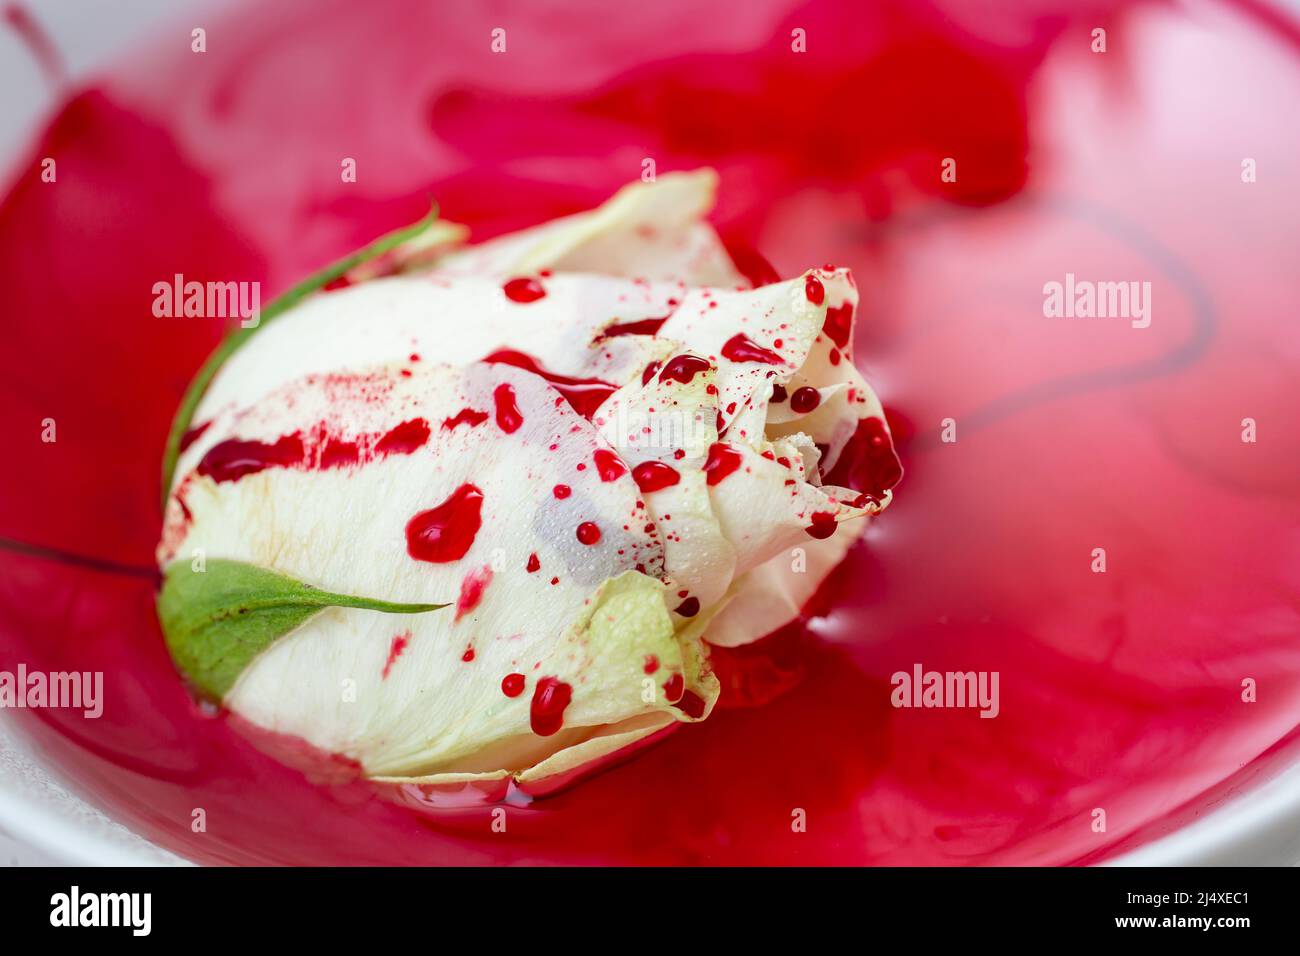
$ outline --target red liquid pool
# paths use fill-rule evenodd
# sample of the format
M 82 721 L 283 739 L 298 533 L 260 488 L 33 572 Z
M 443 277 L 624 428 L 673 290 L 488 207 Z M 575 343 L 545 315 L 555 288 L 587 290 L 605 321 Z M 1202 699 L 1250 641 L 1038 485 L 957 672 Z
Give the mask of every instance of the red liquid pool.
M 1 391 L 6 466 L 0 476 L 0 669 L 104 670 L 103 718 L 54 709 L 20 715 L 47 761 L 109 813 L 164 846 L 202 862 L 295 863 L 1009 864 L 1095 862 L 1161 834 L 1296 755 L 1300 708 L 1300 338 L 1295 331 L 1300 135 L 1300 29 L 1265 6 L 1043 3 L 963 15 L 963 5 L 749 2 L 704 18 L 688 0 L 631 6 L 611 20 L 594 0 L 551 11 L 375 2 L 241 4 L 208 20 L 208 53 L 189 52 L 189 25 L 158 37 L 90 87 L 71 91 L 17 166 L 0 210 Z M 224 719 L 202 715 L 175 677 L 154 618 L 152 561 L 163 436 L 185 384 L 222 332 L 210 320 L 153 318 L 151 286 L 159 280 L 261 280 L 272 295 L 336 256 L 425 213 L 430 194 L 481 238 L 590 206 L 641 174 L 645 157 L 664 170 L 713 164 L 723 176 L 716 222 L 748 270 L 764 255 L 785 277 L 822 263 L 852 267 L 863 296 L 853 354 L 888 407 L 906 474 L 893 503 L 815 600 L 810 623 L 717 658 L 724 691 L 718 712 L 572 789 L 508 810 L 508 832 L 493 833 L 487 808 L 423 814 L 379 798 L 363 783 L 317 784 L 259 752 Z M 1000 713 L 892 708 L 890 676 L 923 668 L 999 672 Z M 1150 282 L 1150 321 L 1045 317 L 1044 284 L 1078 280 Z M 490 31 L 507 29 L 507 54 L 492 54 Z M 57 183 L 40 182 L 45 156 L 57 159 Z M 207 810 L 207 833 L 190 832 L 193 808 Z M 1093 28 L 1107 29 L 1108 52 L 1091 52 Z M 357 182 L 340 182 L 342 159 L 356 159 Z M 1245 418 L 1256 421 L 1257 442 L 1241 441 Z M 56 421 L 57 442 L 41 442 L 45 419 Z M 1243 159 L 1255 160 L 1257 181 L 1242 182 Z

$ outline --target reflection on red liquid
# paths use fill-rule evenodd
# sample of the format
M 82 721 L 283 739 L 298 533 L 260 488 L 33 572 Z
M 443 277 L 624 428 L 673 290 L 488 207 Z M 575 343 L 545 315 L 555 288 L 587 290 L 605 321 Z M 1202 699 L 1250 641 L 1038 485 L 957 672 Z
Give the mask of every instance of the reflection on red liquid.
M 7 320 L 0 419 L 11 466 L 0 474 L 0 536 L 87 557 L 81 564 L 0 550 L 0 667 L 105 670 L 106 709 L 98 722 L 47 710 L 28 723 L 50 759 L 113 813 L 164 845 L 201 860 L 264 862 L 1032 863 L 1093 861 L 1164 830 L 1267 749 L 1286 757 L 1299 719 L 1300 440 L 1291 424 L 1300 359 L 1284 308 L 1294 297 L 1293 261 L 1300 129 L 1276 122 L 1300 91 L 1295 33 L 1215 7 L 1195 13 L 1049 3 L 971 18 L 917 4 L 744 3 L 725 16 L 699 18 L 697 4 L 671 1 L 631 8 L 615 24 L 589 4 L 508 14 L 509 54 L 489 53 L 489 23 L 466 6 L 449 13 L 396 3 L 244 5 L 204 58 L 155 48 L 66 104 L 28 157 L 0 211 L 0 290 Z M 177 397 L 219 332 L 204 321 L 153 319 L 149 289 L 160 279 L 262 279 L 272 293 L 339 253 L 424 213 L 429 192 L 482 237 L 589 205 L 640 173 L 646 156 L 661 170 L 711 163 L 723 173 L 719 226 L 789 275 L 824 262 L 852 266 L 863 295 L 854 355 L 889 407 L 906 474 L 892 505 L 818 595 L 814 623 L 716 658 L 725 691 L 718 712 L 580 786 L 510 811 L 509 835 L 491 834 L 483 807 L 423 815 L 379 798 L 362 782 L 316 787 L 192 705 L 172 671 L 155 624 L 150 557 L 157 538 L 156 486 L 163 439 Z M 922 667 L 1000 672 L 1000 715 L 890 707 L 890 676 Z M 1044 318 L 1042 286 L 1070 272 L 1084 279 L 1151 282 L 1153 322 Z M 1108 28 L 1110 53 L 1089 53 L 1091 28 Z M 357 158 L 358 183 L 339 183 L 340 158 Z M 43 156 L 58 158 L 58 184 L 38 180 Z M 190 833 L 193 807 L 207 809 L 208 832 Z M 938 180 L 943 158 L 957 159 L 957 183 Z M 1257 160 L 1259 182 L 1241 182 L 1242 158 Z M 1258 442 L 1240 441 L 1243 418 L 1258 422 Z M 38 441 L 45 418 L 57 421 L 57 443 Z M 808 53 L 790 51 L 794 28 L 806 30 Z M 1244 679 L 1256 681 L 1258 702 L 1241 701 Z M 1095 548 L 1106 549 L 1106 573 L 1092 572 Z M 791 832 L 794 811 L 805 810 L 808 832 Z M 1094 809 L 1106 810 L 1107 832 L 1093 832 Z

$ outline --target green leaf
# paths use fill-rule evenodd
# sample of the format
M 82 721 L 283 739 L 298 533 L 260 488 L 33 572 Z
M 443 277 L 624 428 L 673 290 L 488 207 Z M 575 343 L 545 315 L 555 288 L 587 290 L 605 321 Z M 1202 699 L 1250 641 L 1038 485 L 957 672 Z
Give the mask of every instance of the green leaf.
M 162 503 L 165 507 L 180 450 L 182 438 L 191 425 L 195 411 L 205 392 L 226 360 L 249 340 L 256 331 L 286 312 L 307 296 L 362 264 L 388 252 L 426 232 L 438 219 L 438 210 L 435 204 L 426 217 L 415 223 L 384 235 L 362 248 L 315 273 L 269 303 L 262 309 L 258 325 L 246 328 L 241 326 L 232 330 L 203 364 L 191 382 L 174 417 L 166 442 L 163 461 Z
M 223 559 L 209 559 L 204 571 L 195 571 L 184 561 L 175 562 L 166 570 L 158 604 L 159 617 L 169 652 L 176 664 L 197 690 L 220 700 L 256 655 L 326 607 L 346 607 L 401 614 L 423 613 L 448 606 L 444 604 L 402 604 L 323 591 L 276 572 L 245 563 Z

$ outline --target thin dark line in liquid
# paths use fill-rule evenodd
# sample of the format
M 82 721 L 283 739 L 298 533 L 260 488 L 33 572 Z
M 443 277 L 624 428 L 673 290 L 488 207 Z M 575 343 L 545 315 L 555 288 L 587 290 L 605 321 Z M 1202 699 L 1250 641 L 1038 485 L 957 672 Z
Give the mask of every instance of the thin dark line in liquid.
M 156 568 L 133 565 L 24 542 L 0 536 L 0 549 L 72 566 L 82 567 L 99 572 L 149 580 L 156 583 L 160 575 Z

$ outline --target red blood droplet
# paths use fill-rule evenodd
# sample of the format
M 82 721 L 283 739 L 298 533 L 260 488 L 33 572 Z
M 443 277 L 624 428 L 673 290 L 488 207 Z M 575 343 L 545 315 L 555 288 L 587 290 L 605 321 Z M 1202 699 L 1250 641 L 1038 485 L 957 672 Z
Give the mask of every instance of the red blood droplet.
M 646 656 L 643 671 L 647 674 L 652 674 L 656 672 L 660 665 L 656 655 L 651 654 Z
M 670 379 L 685 384 L 693 380 L 694 376 L 699 373 L 708 371 L 712 365 L 705 359 L 696 355 L 682 354 L 669 359 L 665 364 L 659 374 L 660 382 Z
M 735 362 L 751 362 L 767 364 L 781 364 L 785 361 L 780 355 L 755 343 L 742 333 L 737 333 L 725 342 L 720 353 L 725 357 Z
M 305 456 L 305 451 L 301 437 L 297 433 L 279 438 L 273 445 L 255 440 L 246 441 L 233 439 L 220 442 L 205 453 L 197 468 L 198 474 L 220 482 L 236 481 L 245 476 L 273 467 L 290 467 L 301 464 Z
M 827 309 L 823 330 L 832 341 L 841 349 L 847 348 L 850 340 L 853 316 L 853 305 L 848 301 L 837 307 L 831 307 Z
M 651 460 L 641 463 L 634 468 L 632 473 L 634 481 L 642 492 L 649 493 L 669 487 L 676 484 L 680 481 L 680 476 L 676 469 L 663 462 Z
M 710 446 L 703 470 L 707 477 L 707 484 L 711 486 L 716 485 L 738 469 L 743 463 L 743 458 L 741 454 L 729 445 L 719 442 Z
M 601 530 L 595 522 L 587 521 L 582 523 L 577 527 L 576 534 L 578 540 L 585 545 L 591 546 L 599 542 L 601 538 Z
M 531 553 L 526 564 L 526 571 L 529 573 L 534 573 L 540 569 L 540 561 L 536 553 Z
M 877 417 L 860 419 L 855 431 L 834 465 L 823 477 L 826 484 L 847 487 L 866 494 L 877 500 L 882 498 L 885 491 L 896 485 L 903 475 L 903 470 L 883 421 Z
M 820 403 L 820 394 L 817 389 L 809 386 L 804 386 L 797 389 L 790 398 L 791 409 L 797 413 L 806 414 L 817 408 Z
M 694 617 L 700 611 L 700 602 L 698 598 L 692 596 L 683 601 L 676 609 L 676 613 L 684 617 Z
M 556 499 L 562 500 L 568 498 L 571 493 L 571 488 L 565 484 L 556 484 L 553 489 L 553 494 Z
M 526 679 L 523 674 L 516 673 L 512 673 L 507 675 L 502 679 L 501 688 L 505 696 L 513 698 L 521 695 L 525 687 Z
M 627 473 L 627 468 L 618 455 L 607 449 L 598 449 L 592 454 L 598 472 L 603 482 L 612 482 Z
M 825 296 L 825 290 L 823 284 L 817 276 L 811 274 L 806 277 L 805 286 L 805 293 L 808 301 L 815 305 L 819 305 L 823 303 Z
M 643 371 L 641 380 L 643 386 L 647 385 L 661 366 L 661 362 L 656 360 L 647 364 Z
M 473 427 L 478 426 L 488 419 L 488 413 L 467 407 L 456 414 L 443 420 L 442 425 L 443 430 L 453 430 L 463 424 Z
M 774 384 L 771 400 L 772 403 L 781 403 L 787 400 L 788 396 L 786 388 L 779 384 Z
M 424 418 L 416 418 L 401 423 L 391 429 L 380 438 L 376 445 L 376 452 L 383 455 L 394 454 L 410 454 L 426 444 L 430 435 L 430 425 Z
M 504 293 L 508 299 L 517 303 L 524 304 L 536 301 L 546 296 L 546 291 L 541 282 L 534 278 L 528 277 L 522 277 L 509 280 L 503 286 Z
M 811 524 L 806 530 L 809 536 L 819 540 L 828 538 L 834 534 L 838 526 L 834 514 L 827 512 L 816 512 L 811 517 Z
M 572 687 L 553 676 L 546 676 L 538 681 L 532 700 L 530 712 L 530 722 L 532 730 L 537 736 L 551 736 L 563 727 L 563 715 L 572 698 Z
M 496 421 L 500 429 L 507 434 L 517 431 L 523 421 L 523 416 L 518 406 L 515 393 L 513 387 L 507 383 L 501 383 L 494 391 L 494 398 L 496 414 Z
M 466 650 L 462 656 L 462 662 L 472 662 L 475 658 L 475 650 L 471 647 L 466 649 Z
M 434 508 L 418 513 L 406 525 L 408 552 L 414 559 L 434 563 L 446 563 L 460 559 L 468 552 L 481 525 L 482 492 L 472 484 L 466 483 L 453 492 L 447 499 Z
M 674 673 L 664 684 L 664 691 L 666 699 L 670 703 L 675 703 L 680 700 L 685 690 L 684 676 L 680 673 Z

